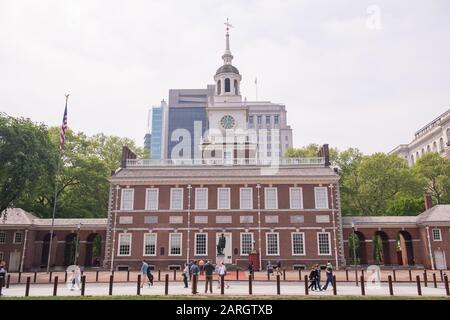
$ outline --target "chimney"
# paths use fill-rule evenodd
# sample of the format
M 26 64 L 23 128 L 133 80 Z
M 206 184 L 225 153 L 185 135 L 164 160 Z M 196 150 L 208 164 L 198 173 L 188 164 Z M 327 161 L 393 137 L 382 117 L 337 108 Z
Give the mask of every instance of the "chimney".
M 324 144 L 319 150 L 317 156 L 319 157 L 323 157 L 325 161 L 325 166 L 329 167 L 331 163 L 330 162 L 329 150 L 329 146 L 328 144 Z
M 433 207 L 432 196 L 430 195 L 425 195 L 425 210 L 431 209 Z
M 126 166 L 127 159 L 135 159 L 137 158 L 136 154 L 133 153 L 127 146 L 123 146 L 122 151 L 122 156 L 121 167 L 123 168 L 127 167 Z

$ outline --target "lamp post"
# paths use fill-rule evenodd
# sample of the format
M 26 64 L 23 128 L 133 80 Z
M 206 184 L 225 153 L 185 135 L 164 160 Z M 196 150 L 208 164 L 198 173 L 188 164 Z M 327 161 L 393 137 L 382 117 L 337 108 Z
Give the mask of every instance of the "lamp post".
M 192 185 L 189 184 L 187 187 L 188 191 L 188 205 L 187 232 L 187 250 L 186 263 L 189 263 L 190 255 L 190 225 L 191 201 L 191 195 Z
M 81 222 L 79 222 L 77 226 L 77 233 L 76 244 L 75 259 L 74 264 L 77 265 L 78 265 L 79 257 L 79 252 L 80 236 Z
M 118 201 L 118 194 L 120 189 L 119 185 L 116 185 L 115 191 L 116 189 L 115 200 L 114 220 L 113 225 L 113 237 L 111 255 L 111 264 L 110 271 L 113 272 L 114 266 L 115 247 L 116 233 L 116 223 L 117 219 Z
M 335 218 L 334 201 L 334 191 L 333 193 L 334 185 L 332 184 L 329 185 L 331 196 L 331 204 L 332 216 L 333 232 L 334 248 L 335 256 L 336 270 L 339 270 L 338 259 L 337 241 L 336 228 Z
M 429 226 L 426 226 L 427 240 L 428 244 L 429 256 L 431 265 L 431 269 L 433 270 L 435 269 L 434 264 L 432 252 L 431 243 L 430 237 Z
M 257 184 L 256 189 L 257 187 L 258 206 L 258 231 L 259 255 L 259 262 L 260 272 L 262 269 L 262 249 L 261 230 L 261 212 L 260 197 L 260 193 L 261 185 L 259 184 Z
M 352 230 L 353 238 L 352 242 L 353 250 L 353 259 L 355 270 L 356 268 L 356 249 L 355 240 L 356 236 L 355 229 L 355 225 L 353 221 L 352 223 Z

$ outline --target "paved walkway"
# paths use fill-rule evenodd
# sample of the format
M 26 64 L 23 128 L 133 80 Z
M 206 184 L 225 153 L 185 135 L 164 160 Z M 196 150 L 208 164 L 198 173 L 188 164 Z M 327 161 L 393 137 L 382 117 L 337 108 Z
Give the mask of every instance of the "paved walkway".
M 263 296 L 268 295 L 273 296 L 277 294 L 276 282 L 255 281 L 253 284 L 253 295 Z M 304 282 L 281 282 L 281 295 L 284 296 L 290 295 L 301 296 L 305 295 L 304 286 Z M 109 284 L 105 283 L 86 283 L 85 296 L 107 296 L 109 292 Z M 395 296 L 418 296 L 416 284 L 412 283 L 394 283 L 393 290 Z M 234 281 L 229 283 L 231 288 L 225 289 L 225 295 L 236 296 L 248 296 L 248 281 Z M 113 296 L 125 296 L 136 295 L 137 290 L 136 283 L 114 283 L 113 290 Z M 361 296 L 361 288 L 352 283 L 337 283 L 338 296 Z M 53 295 L 53 284 L 31 284 L 29 294 L 32 297 Z M 430 297 L 446 297 L 446 292 L 443 284 L 439 283 L 438 288 L 434 288 L 432 284 L 427 287 L 422 286 L 422 295 Z M 389 289 L 387 283 L 383 283 L 378 287 L 371 287 L 366 285 L 366 296 L 390 296 Z M 3 292 L 5 297 L 23 297 L 25 294 L 25 284 L 14 284 Z M 191 289 L 184 288 L 182 283 L 178 282 L 169 282 L 169 295 L 191 295 Z M 165 291 L 164 283 L 156 283 L 152 288 L 144 287 L 141 291 L 141 295 L 164 295 Z M 80 296 L 80 290 L 71 291 L 65 283 L 61 283 L 58 287 L 58 296 Z M 333 291 L 330 286 L 326 292 L 308 292 L 312 296 L 333 296 Z M 204 282 L 200 280 L 198 288 L 202 295 L 204 291 Z M 217 288 L 217 281 L 215 284 L 213 295 L 220 295 L 220 289 Z

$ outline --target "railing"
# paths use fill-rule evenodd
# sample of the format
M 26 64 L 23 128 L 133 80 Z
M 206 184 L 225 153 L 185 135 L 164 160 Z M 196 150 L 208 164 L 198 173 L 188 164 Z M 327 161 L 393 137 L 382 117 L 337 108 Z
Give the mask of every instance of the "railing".
M 127 159 L 126 166 L 129 167 L 152 167 L 175 166 L 272 166 L 276 165 L 287 166 L 323 166 L 326 160 L 322 157 L 316 157 L 314 158 L 301 158 L 263 159 L 250 159 L 246 158 L 226 159 L 168 159 L 164 160 L 148 159 Z

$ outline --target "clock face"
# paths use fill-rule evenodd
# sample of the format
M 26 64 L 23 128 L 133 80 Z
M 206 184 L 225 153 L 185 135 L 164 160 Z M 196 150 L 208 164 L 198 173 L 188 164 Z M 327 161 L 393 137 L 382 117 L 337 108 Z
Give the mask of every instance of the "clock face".
M 226 115 L 222 117 L 220 121 L 220 125 L 225 129 L 230 129 L 234 127 L 236 123 L 235 119 L 230 115 Z

